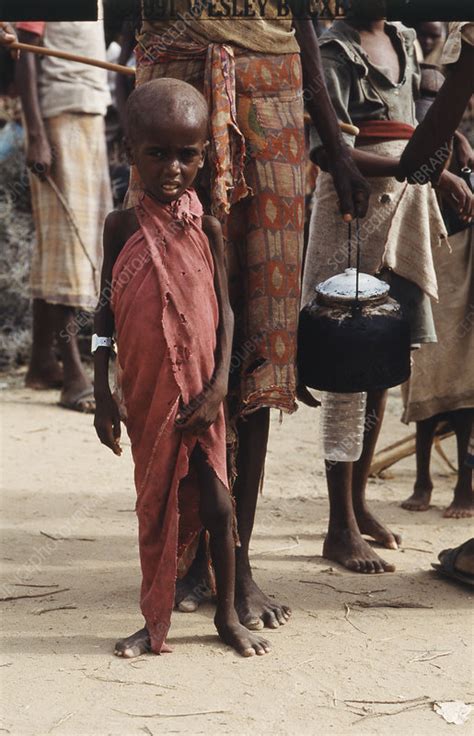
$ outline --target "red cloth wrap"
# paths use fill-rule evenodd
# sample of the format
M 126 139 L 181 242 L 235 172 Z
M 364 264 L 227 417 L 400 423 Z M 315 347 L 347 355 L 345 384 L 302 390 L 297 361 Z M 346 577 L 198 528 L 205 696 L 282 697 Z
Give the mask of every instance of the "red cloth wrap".
M 27 31 L 36 35 L 43 36 L 45 28 L 46 23 L 41 21 L 20 21 L 15 24 L 17 30 L 22 30 Z
M 198 438 L 178 431 L 174 424 L 180 401 L 187 403 L 201 392 L 213 374 L 216 337 L 219 315 L 214 286 L 214 268 L 209 243 L 201 227 L 202 207 L 194 191 L 188 190 L 172 205 L 161 205 L 143 194 L 136 211 L 141 228 L 127 241 L 118 257 L 113 270 L 111 305 L 114 311 L 123 396 L 127 411 L 127 431 L 130 437 L 135 469 L 140 556 L 142 571 L 141 607 L 151 639 L 153 652 L 159 653 L 169 629 L 174 600 L 178 558 L 201 530 L 198 511 L 199 491 L 189 461 L 197 440 L 217 477 L 227 486 L 224 412 L 222 407 L 215 423 Z
M 384 142 L 392 140 L 409 140 L 415 129 L 412 125 L 398 121 L 386 120 L 369 120 L 358 123 L 360 132 L 356 139 L 356 146 L 361 146 Z

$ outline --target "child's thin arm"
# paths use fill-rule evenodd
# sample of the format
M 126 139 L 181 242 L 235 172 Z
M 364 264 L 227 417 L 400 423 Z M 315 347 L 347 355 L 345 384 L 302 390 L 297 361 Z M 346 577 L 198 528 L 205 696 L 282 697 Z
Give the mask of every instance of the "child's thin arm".
M 225 397 L 227 393 L 232 347 L 234 323 L 234 317 L 230 303 L 228 289 L 228 277 L 225 262 L 225 253 L 221 226 L 216 218 L 206 215 L 203 219 L 203 229 L 208 238 L 213 257 L 215 270 L 214 283 L 219 309 L 219 323 L 217 331 L 217 341 L 215 355 L 215 368 L 213 381 Z
M 219 310 L 219 320 L 216 337 L 215 362 L 214 372 L 210 384 L 205 387 L 201 394 L 187 405 L 182 407 L 176 419 L 176 425 L 180 430 L 198 434 L 206 430 L 216 419 L 223 400 L 227 393 L 231 357 L 234 320 L 228 294 L 228 285 L 224 254 L 224 247 L 221 228 L 219 223 L 214 217 L 207 216 L 203 218 L 203 229 L 208 238 L 215 267 L 214 284 Z
M 94 354 L 94 393 L 96 404 L 96 408 L 94 424 L 97 434 L 101 442 L 118 455 L 122 454 L 119 443 L 120 433 L 120 418 L 117 406 L 112 396 L 109 384 L 109 368 L 110 348 L 99 347 Z M 120 240 L 118 225 L 120 213 L 111 212 L 105 222 L 103 240 L 104 256 L 101 277 L 101 286 L 99 300 L 95 313 L 94 324 L 94 333 L 102 337 L 113 337 L 114 331 L 114 318 L 110 305 L 111 284 L 113 267 L 119 251 L 117 244 Z

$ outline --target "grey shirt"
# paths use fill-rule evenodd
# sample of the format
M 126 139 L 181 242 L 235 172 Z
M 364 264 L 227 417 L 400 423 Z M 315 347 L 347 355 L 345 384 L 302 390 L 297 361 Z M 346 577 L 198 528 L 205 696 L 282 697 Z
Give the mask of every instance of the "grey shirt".
M 415 100 L 418 95 L 420 79 L 420 71 L 415 52 L 414 42 L 416 38 L 416 32 L 398 23 L 385 22 L 385 31 L 391 37 L 400 59 L 401 80 L 395 84 L 387 75 L 386 70 L 373 64 L 360 44 L 360 34 L 350 25 L 344 21 L 336 21 L 330 29 L 322 34 L 319 41 L 324 72 L 329 94 L 339 120 L 354 125 L 367 120 L 391 120 L 410 124 L 416 127 Z M 312 127 L 310 135 L 311 148 L 316 148 L 322 145 L 316 130 Z M 349 146 L 354 146 L 354 136 L 342 134 Z
M 59 58 L 44 56 L 39 60 L 39 95 L 42 117 L 50 118 L 66 112 L 84 113 L 105 115 L 107 108 L 111 101 L 107 80 L 107 70 Z M 44 45 L 49 48 L 67 51 L 105 61 L 106 55 L 103 22 L 46 22 L 44 32 Z

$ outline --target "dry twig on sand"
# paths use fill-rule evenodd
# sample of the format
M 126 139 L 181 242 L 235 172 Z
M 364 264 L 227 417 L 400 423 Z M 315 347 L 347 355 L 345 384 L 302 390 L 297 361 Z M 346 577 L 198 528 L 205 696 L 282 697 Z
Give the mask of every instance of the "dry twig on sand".
M 56 588 L 60 586 L 57 584 L 53 584 L 47 585 L 43 584 L 21 583 L 13 583 L 15 584 L 11 584 L 15 587 L 19 587 L 40 588 Z
M 355 595 L 371 595 L 375 593 L 381 592 L 385 592 L 389 589 L 377 589 L 366 591 L 355 591 L 340 589 L 328 583 L 321 582 L 317 581 L 307 580 L 299 580 L 300 583 L 304 583 L 309 584 L 322 586 L 330 588 L 337 592 Z
M 39 610 L 34 612 L 34 615 L 41 615 L 45 613 L 62 610 L 77 610 L 77 606 L 73 605 L 69 605 L 67 606 L 62 606 L 50 608 L 42 609 Z
M 350 607 L 348 603 L 344 603 L 345 613 L 344 618 L 350 625 L 361 633 L 366 634 L 366 632 L 362 630 L 356 625 L 352 622 L 349 616 L 350 616 L 350 611 L 351 611 Z
M 40 531 L 40 534 L 46 537 L 55 541 L 82 541 L 93 542 L 97 540 L 95 538 L 83 537 L 59 537 L 51 535 L 43 531 Z
M 142 685 L 155 687 L 173 690 L 177 688 L 174 686 L 161 684 L 148 681 L 132 681 L 116 679 L 102 677 L 100 676 L 87 674 L 85 675 L 88 679 L 92 679 L 103 682 L 120 684 L 127 685 Z
M 142 714 L 131 713 L 126 711 L 119 710 L 114 708 L 113 710 L 116 712 L 133 717 L 140 718 L 174 718 L 196 716 L 214 714 L 226 714 L 232 711 L 226 710 L 213 710 L 190 712 L 171 714 L 162 713 Z
M 344 703 L 350 708 L 351 706 L 362 707 L 364 711 L 368 705 L 402 705 L 403 707 L 396 710 L 387 710 L 379 712 L 375 711 L 369 711 L 356 720 L 352 722 L 352 725 L 368 719 L 396 715 L 405 712 L 428 706 L 432 706 L 433 701 L 425 695 L 417 698 L 405 700 L 382 701 L 374 700 L 344 700 Z
M 408 661 L 408 663 L 421 662 L 429 662 L 435 659 L 453 654 L 453 650 L 435 653 L 433 653 L 430 649 L 423 654 Z
M 58 537 L 56 537 L 45 532 L 41 530 L 40 531 L 40 535 L 45 536 L 45 537 L 54 541 L 58 541 L 62 538 Z
M 64 588 L 66 589 L 54 590 L 48 592 L 35 594 L 28 594 L 16 596 L 8 596 L 0 598 L 0 602 L 4 602 L 9 601 L 23 599 L 46 597 L 50 595 L 54 595 L 71 590 L 68 588 Z
M 73 714 L 73 712 L 67 714 L 53 724 L 47 733 L 51 733 L 54 729 L 58 727 L 71 718 Z
M 411 602 L 399 601 L 366 601 L 356 600 L 351 605 L 362 608 L 385 608 L 408 609 L 432 609 L 433 605 L 425 605 Z

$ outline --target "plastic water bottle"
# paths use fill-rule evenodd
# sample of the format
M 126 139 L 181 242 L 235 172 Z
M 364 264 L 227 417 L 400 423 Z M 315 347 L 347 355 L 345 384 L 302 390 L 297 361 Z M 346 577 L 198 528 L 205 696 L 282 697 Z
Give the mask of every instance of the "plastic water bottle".
M 346 462 L 357 461 L 361 456 L 363 444 L 367 392 L 349 393 L 342 393 L 322 392 L 321 399 L 320 438 L 321 446 L 324 458 L 329 461 Z

